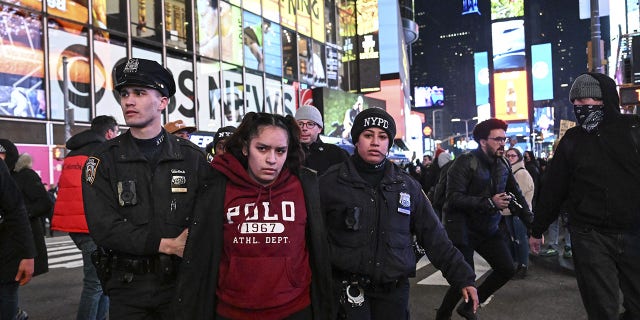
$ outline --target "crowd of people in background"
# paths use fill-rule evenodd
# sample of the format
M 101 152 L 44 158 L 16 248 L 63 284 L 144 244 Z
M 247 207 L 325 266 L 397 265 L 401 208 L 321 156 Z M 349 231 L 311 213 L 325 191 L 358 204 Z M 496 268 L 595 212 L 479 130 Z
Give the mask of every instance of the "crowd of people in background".
M 67 153 L 54 199 L 48 194 L 27 153 L 21 154 L 11 141 L 0 138 L 0 259 L 0 319 L 22 319 L 28 315 L 19 307 L 18 288 L 48 270 L 44 220 L 49 221 L 52 231 L 67 232 L 83 255 L 83 285 L 76 319 L 321 319 L 409 319 L 409 278 L 415 275 L 416 248 L 423 248 L 429 260 L 451 284 L 437 309 L 436 319 L 450 319 L 454 311 L 466 319 L 477 319 L 477 308 L 510 280 L 527 278 L 529 255 L 554 256 L 573 258 L 580 291 L 589 319 L 638 319 L 640 315 L 638 264 L 640 219 L 638 213 L 638 154 L 626 146 L 639 144 L 639 117 L 620 115 L 614 81 L 600 74 L 583 74 L 574 81 L 570 95 L 578 122 L 556 146 L 553 159 L 537 159 L 531 150 L 523 150 L 506 134 L 508 123 L 494 117 L 476 124 L 472 135 L 479 147 L 456 155 L 440 147 L 406 163 L 393 163 L 388 157 L 396 132 L 395 120 L 384 110 L 376 108 L 360 109 L 349 118 L 348 133 L 356 148 L 352 154 L 319 138 L 325 124 L 318 108 L 302 105 L 293 116 L 249 112 L 237 127 L 221 127 L 203 151 L 188 140 L 195 128 L 179 120 L 162 124 L 162 115 L 176 89 L 171 73 L 155 61 L 133 58 L 115 67 L 113 82 L 128 130 L 122 135 L 113 116 L 96 116 L 88 130 L 76 134 L 66 142 Z M 476 283 L 473 256 L 477 251 L 494 271 Z M 619 314 L 618 290 L 622 292 L 623 314 Z M 599 135 L 608 137 L 606 147 L 599 141 Z M 549 232 L 543 248 L 542 233 Z

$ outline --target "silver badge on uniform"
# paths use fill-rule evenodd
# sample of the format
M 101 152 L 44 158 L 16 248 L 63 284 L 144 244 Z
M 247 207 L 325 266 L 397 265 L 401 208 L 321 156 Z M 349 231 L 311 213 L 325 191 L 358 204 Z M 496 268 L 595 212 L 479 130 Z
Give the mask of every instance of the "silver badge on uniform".
M 100 160 L 100 159 L 93 157 L 89 157 L 86 162 L 85 165 L 85 178 L 88 183 L 92 185 L 95 180 L 95 179 L 97 172 L 97 168 L 99 164 Z
M 185 193 L 187 192 L 186 183 L 186 177 L 181 175 L 173 175 L 171 181 L 171 192 L 174 193 Z
M 410 204 L 411 206 L 410 194 L 402 192 L 400 193 L 399 202 L 400 206 L 398 208 L 398 212 L 408 215 L 410 214 Z

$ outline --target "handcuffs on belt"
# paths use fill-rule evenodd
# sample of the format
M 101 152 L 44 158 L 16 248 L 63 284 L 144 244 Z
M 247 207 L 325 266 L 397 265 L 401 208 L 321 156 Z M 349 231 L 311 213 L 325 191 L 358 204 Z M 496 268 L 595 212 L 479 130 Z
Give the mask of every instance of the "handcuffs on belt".
M 356 282 L 342 281 L 343 286 L 344 288 L 344 292 L 342 296 L 341 302 L 343 303 L 348 302 L 351 306 L 353 308 L 361 307 L 365 300 L 364 293 L 364 289 Z

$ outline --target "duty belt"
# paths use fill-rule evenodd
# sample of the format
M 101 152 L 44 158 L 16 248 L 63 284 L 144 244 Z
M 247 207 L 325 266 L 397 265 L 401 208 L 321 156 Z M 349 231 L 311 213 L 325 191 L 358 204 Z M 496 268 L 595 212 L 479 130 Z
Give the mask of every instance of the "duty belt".
M 406 278 L 401 278 L 392 280 L 388 282 L 381 283 L 377 283 L 372 280 L 369 276 L 365 275 L 344 273 L 338 272 L 338 276 L 337 279 L 345 283 L 356 284 L 360 287 L 366 291 L 377 292 L 387 292 L 392 290 L 398 287 L 408 280 Z
M 119 270 L 139 275 L 151 273 L 166 274 L 170 274 L 175 273 L 180 261 L 167 255 L 158 255 L 146 257 L 133 257 L 115 254 L 114 253 L 111 263 L 112 269 Z

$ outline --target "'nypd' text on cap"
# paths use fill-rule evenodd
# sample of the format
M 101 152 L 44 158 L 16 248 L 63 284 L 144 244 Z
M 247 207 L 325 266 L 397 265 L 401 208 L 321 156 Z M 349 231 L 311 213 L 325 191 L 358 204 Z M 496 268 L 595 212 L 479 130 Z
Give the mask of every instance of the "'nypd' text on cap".
M 171 97 L 175 94 L 176 88 L 175 82 L 171 73 L 157 62 L 150 60 L 138 58 L 132 58 L 125 62 L 118 65 L 114 68 L 114 86 L 115 90 L 119 91 L 126 86 L 139 86 L 152 88 L 158 90 L 164 96 Z

